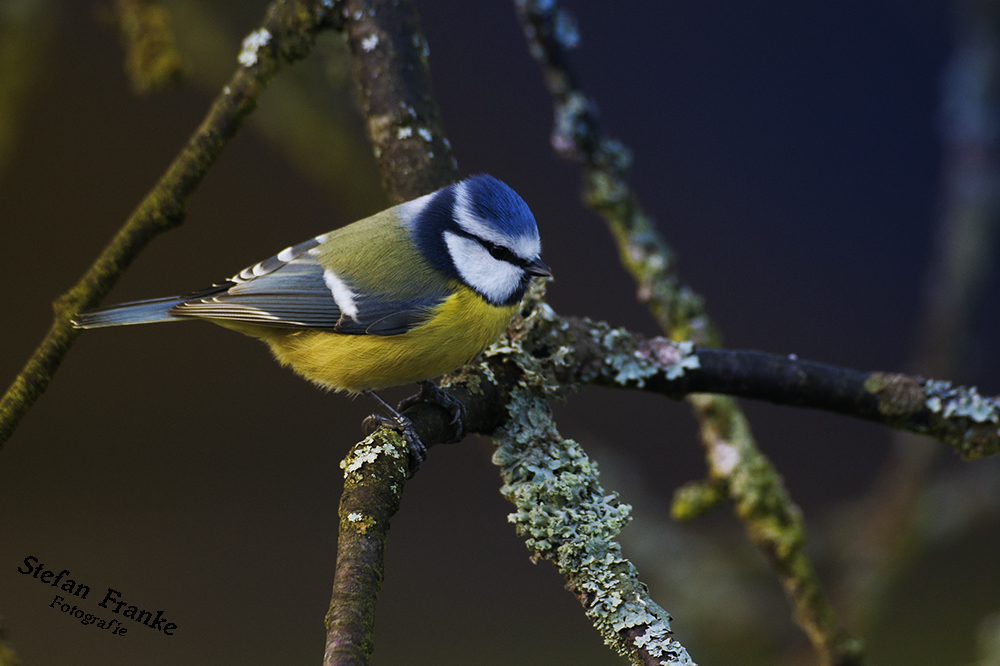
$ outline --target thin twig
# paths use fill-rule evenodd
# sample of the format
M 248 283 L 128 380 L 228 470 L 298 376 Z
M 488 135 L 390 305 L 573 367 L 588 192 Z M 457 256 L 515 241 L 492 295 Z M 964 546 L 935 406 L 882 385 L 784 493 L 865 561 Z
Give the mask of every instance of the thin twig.
M 10 438 L 29 409 L 46 389 L 79 333 L 70 323 L 70 318 L 78 312 L 99 303 L 147 244 L 160 233 L 178 226 L 185 220 L 188 200 L 212 165 L 255 107 L 264 87 L 283 65 L 306 57 L 319 31 L 335 27 L 341 15 L 333 3 L 320 0 L 274 1 L 269 7 L 261 27 L 245 40 L 238 69 L 214 101 L 206 117 L 159 181 L 143 200 L 77 284 L 54 303 L 55 318 L 48 332 L 0 402 L 0 447 Z
M 1000 215 L 1000 1 L 964 0 L 951 3 L 955 22 L 954 51 L 944 71 L 940 116 L 944 148 L 941 182 L 944 202 L 935 233 L 934 254 L 925 277 L 922 313 L 917 328 L 917 344 L 909 369 L 924 376 L 966 378 L 975 317 L 982 311 L 988 281 L 995 268 Z M 876 624 L 892 589 L 927 542 L 927 512 L 923 512 L 940 450 L 922 444 L 903 432 L 893 438 L 891 453 L 868 493 L 841 510 L 831 545 L 840 549 L 843 567 L 839 593 L 861 627 Z
M 125 69 L 135 92 L 139 94 L 147 94 L 164 88 L 179 81 L 183 75 L 183 64 L 176 46 L 168 11 L 158 3 L 151 0 L 117 0 L 114 19 L 121 36 L 126 53 Z

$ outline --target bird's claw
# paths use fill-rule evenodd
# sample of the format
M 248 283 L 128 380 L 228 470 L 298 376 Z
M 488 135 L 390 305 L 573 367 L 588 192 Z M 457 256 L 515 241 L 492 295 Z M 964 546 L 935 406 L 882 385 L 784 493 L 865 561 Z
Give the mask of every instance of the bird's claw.
M 411 476 L 415 473 L 426 458 L 426 447 L 421 441 L 411 421 L 389 405 L 372 391 L 371 395 L 392 415 L 372 414 L 364 419 L 363 424 L 366 432 L 370 434 L 381 427 L 386 427 L 400 432 L 410 451 L 409 463 L 408 468 Z
M 449 443 L 455 443 L 461 441 L 465 434 L 464 424 L 466 419 L 465 408 L 461 401 L 441 389 L 430 380 L 422 380 L 418 382 L 420 389 L 418 393 L 399 402 L 397 408 L 398 413 L 419 402 L 426 402 L 437 405 L 448 411 L 452 417 L 449 423 L 454 429 L 454 437 Z

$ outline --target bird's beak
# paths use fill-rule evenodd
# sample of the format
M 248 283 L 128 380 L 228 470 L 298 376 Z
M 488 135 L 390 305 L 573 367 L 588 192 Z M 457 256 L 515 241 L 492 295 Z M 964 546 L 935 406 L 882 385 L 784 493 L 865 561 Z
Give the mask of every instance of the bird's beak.
M 536 259 L 528 263 L 524 268 L 527 273 L 534 276 L 551 277 L 552 273 L 548 267 L 540 258 L 536 258 Z

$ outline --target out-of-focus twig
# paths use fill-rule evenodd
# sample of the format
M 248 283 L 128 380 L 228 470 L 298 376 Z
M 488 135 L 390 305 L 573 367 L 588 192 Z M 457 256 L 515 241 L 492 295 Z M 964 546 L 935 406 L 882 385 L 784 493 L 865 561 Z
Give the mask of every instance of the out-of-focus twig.
M 952 3 L 956 13 L 955 51 L 945 71 L 942 89 L 942 128 L 945 150 L 942 180 L 943 205 L 935 242 L 936 251 L 926 277 L 925 299 L 917 333 L 917 346 L 910 370 L 925 376 L 951 377 L 960 381 L 965 375 L 973 319 L 981 304 L 986 283 L 994 268 L 1000 222 L 1000 3 L 995 0 L 962 0 Z M 886 595 L 932 533 L 933 518 L 928 515 L 931 470 L 938 455 L 938 448 L 914 435 L 899 432 L 894 438 L 892 453 L 868 495 L 844 509 L 830 544 L 842 548 L 843 570 L 838 595 L 856 616 L 856 624 L 870 626 L 880 614 Z
M 977 639 L 977 660 L 973 666 L 1000 666 L 1000 611 L 989 616 L 982 621 L 979 627 Z
M 268 94 L 248 120 L 250 127 L 259 134 L 307 180 L 326 194 L 346 220 L 359 219 L 385 207 L 386 195 L 380 186 L 378 170 L 370 158 L 370 149 L 358 118 L 350 70 L 350 54 L 341 34 L 330 32 L 319 35 L 309 58 L 286 70 L 270 84 Z M 231 72 L 232 54 L 239 50 L 239 40 L 232 30 L 232 19 L 214 6 L 195 0 L 162 0 L 162 5 L 169 10 L 178 47 L 186 67 L 185 80 L 198 88 L 213 91 L 225 84 Z
M 264 87 L 284 64 L 304 57 L 309 51 L 317 33 L 335 25 L 343 18 L 333 3 L 322 0 L 290 0 L 271 3 L 261 27 L 244 40 L 236 72 L 213 103 L 206 117 L 171 165 L 77 284 L 54 303 L 55 318 L 47 334 L 0 402 L 0 446 L 13 434 L 22 418 L 45 390 L 79 333 L 69 322 L 73 315 L 100 302 L 144 247 L 159 234 L 181 224 L 186 216 L 187 201 L 211 166 L 254 108 Z
M 604 135 L 598 128 L 593 102 L 586 96 L 568 64 L 568 51 L 580 38 L 570 13 L 550 0 L 514 0 L 532 54 L 541 65 L 554 103 L 556 125 L 551 139 L 557 153 L 584 166 L 585 201 L 601 214 L 616 240 L 622 262 L 638 284 L 638 295 L 670 338 L 710 345 L 718 344 L 718 336 L 703 308 L 702 300 L 677 277 L 672 254 L 650 218 L 643 211 L 625 179 L 630 157 L 624 146 Z M 741 410 L 733 399 L 701 395 L 690 400 L 698 419 L 710 469 L 710 480 L 702 487 L 730 497 L 753 542 L 771 559 L 793 607 L 795 618 L 810 639 L 823 664 L 847 665 L 861 663 L 861 644 L 843 630 L 820 587 L 818 578 L 805 550 L 804 524 L 799 509 L 792 501 L 780 477 L 756 445 Z
M 29 97 L 45 54 L 45 43 L 48 37 L 51 14 L 48 0 L 8 0 L 0 4 L 0 173 L 1 175 L 13 151 L 24 113 L 25 104 Z
M 21 663 L 16 653 L 11 646 L 7 639 L 6 632 L 0 623 L 0 666 L 21 666 Z
M 164 88 L 180 80 L 183 74 L 183 67 L 180 55 L 176 47 L 169 14 L 163 6 L 153 0 L 117 0 L 114 18 L 125 49 L 125 70 L 136 93 L 147 94 Z

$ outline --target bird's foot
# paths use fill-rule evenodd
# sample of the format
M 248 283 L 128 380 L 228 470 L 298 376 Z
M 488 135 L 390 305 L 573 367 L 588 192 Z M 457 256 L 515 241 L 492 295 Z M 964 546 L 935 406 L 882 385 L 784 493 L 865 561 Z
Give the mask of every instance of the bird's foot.
M 378 402 L 388 412 L 389 416 L 381 414 L 370 414 L 363 422 L 363 426 L 369 434 L 381 427 L 387 427 L 398 431 L 406 442 L 410 451 L 409 468 L 409 475 L 414 474 L 426 458 L 426 447 L 420 440 L 411 421 L 396 410 L 373 391 L 368 390 L 363 392 Z
M 403 400 L 397 405 L 397 411 L 402 412 L 407 408 L 419 402 L 426 402 L 437 405 L 448 411 L 452 417 L 449 423 L 454 429 L 453 438 L 448 443 L 455 443 L 461 441 L 465 434 L 464 424 L 466 419 L 465 408 L 460 401 L 441 389 L 430 380 L 422 380 L 417 383 L 421 387 L 418 393 Z

